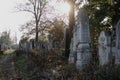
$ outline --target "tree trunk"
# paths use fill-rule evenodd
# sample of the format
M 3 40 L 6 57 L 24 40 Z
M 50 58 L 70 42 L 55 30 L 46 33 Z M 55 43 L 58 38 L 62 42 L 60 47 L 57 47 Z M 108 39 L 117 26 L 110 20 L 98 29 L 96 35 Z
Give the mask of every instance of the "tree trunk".
M 70 6 L 69 19 L 69 23 L 70 35 L 70 39 L 73 35 L 73 27 L 75 24 L 75 20 L 74 15 L 75 17 L 74 12 L 75 1 L 73 0 L 70 1 Z
M 38 40 L 38 22 L 36 22 L 36 34 L 35 41 L 37 44 Z

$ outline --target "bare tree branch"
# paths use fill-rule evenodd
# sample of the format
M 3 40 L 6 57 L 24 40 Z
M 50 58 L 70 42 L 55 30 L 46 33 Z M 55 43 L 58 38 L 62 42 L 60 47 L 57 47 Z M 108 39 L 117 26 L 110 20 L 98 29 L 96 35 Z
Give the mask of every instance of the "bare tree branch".
M 19 5 L 21 6 L 17 9 L 20 11 L 23 11 L 28 12 L 33 14 L 35 22 L 35 26 L 36 38 L 35 37 L 37 43 L 38 40 L 38 36 L 39 30 L 38 31 L 39 28 L 37 27 L 41 27 L 41 21 L 42 19 L 41 18 L 45 12 L 46 7 L 47 3 L 47 0 L 28 0 L 28 2 L 27 2 L 23 5 Z M 27 26 L 29 26 L 28 24 Z M 42 30 L 43 30 L 43 29 L 42 28 Z

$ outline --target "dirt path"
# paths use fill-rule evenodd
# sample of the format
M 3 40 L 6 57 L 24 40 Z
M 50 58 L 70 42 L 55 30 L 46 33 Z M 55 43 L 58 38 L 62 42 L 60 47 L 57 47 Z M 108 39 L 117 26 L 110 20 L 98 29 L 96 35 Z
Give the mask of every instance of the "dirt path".
M 5 56 L 1 59 L 0 60 L 0 80 L 15 80 L 14 77 L 15 79 L 16 75 L 14 63 L 13 54 L 6 54 L 8 55 L 3 55 Z

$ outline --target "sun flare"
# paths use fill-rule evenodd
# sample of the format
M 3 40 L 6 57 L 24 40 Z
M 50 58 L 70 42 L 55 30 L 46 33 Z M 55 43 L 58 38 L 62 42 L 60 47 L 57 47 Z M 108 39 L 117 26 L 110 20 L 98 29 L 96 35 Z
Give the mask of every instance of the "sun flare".
M 67 3 L 57 3 L 56 6 L 55 6 L 57 10 L 64 14 L 68 14 L 70 10 L 70 5 Z

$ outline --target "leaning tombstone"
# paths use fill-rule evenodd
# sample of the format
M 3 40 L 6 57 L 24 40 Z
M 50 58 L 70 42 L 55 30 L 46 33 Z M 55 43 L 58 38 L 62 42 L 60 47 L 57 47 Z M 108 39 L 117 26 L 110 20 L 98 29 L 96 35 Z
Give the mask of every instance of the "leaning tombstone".
M 99 58 L 99 62 L 100 66 L 109 65 L 112 61 L 112 51 L 111 38 L 111 32 L 109 31 L 101 31 L 100 35 L 98 39 L 98 43 L 99 43 L 98 47 L 99 51 L 98 49 Z
M 116 26 L 116 50 L 115 59 L 115 63 L 116 65 L 120 65 L 120 20 L 119 20 Z
M 91 49 L 90 44 L 91 44 L 91 40 L 89 26 L 89 17 L 87 11 L 83 10 L 85 9 L 80 9 L 80 10 L 77 17 L 78 19 L 77 20 L 76 29 L 77 27 L 76 31 L 77 35 L 76 34 L 77 41 L 76 42 L 77 46 L 76 44 L 77 48 L 77 56 L 76 67 L 79 71 L 80 70 L 88 66 L 90 63 L 92 59 Z

